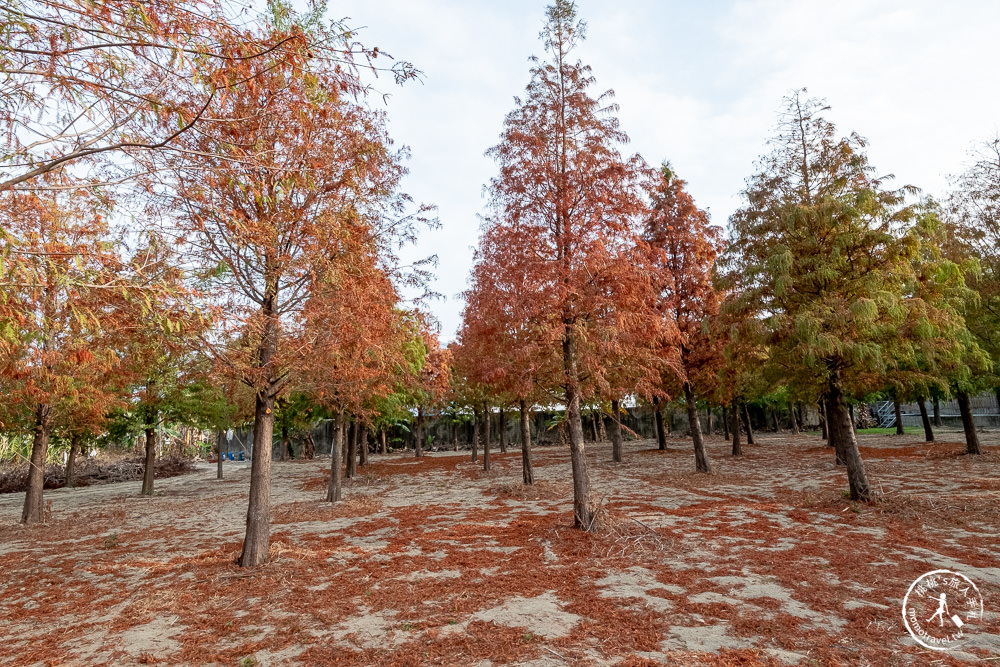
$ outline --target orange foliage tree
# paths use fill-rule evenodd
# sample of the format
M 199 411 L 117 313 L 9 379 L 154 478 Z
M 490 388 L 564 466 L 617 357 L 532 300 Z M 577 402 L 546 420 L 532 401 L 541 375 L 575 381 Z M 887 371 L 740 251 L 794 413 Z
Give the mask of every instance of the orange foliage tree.
M 393 151 L 381 117 L 356 101 L 365 92 L 353 70 L 317 62 L 308 70 L 292 71 L 261 60 L 252 80 L 208 109 L 205 116 L 222 121 L 210 132 L 185 135 L 183 158 L 167 161 L 175 176 L 174 196 L 168 200 L 186 213 L 180 223 L 192 253 L 210 275 L 214 304 L 222 316 L 215 337 L 204 339 L 222 369 L 251 387 L 255 395 L 253 453 L 246 537 L 240 561 L 244 567 L 264 563 L 269 549 L 270 461 L 275 402 L 314 356 L 311 335 L 303 330 L 306 304 L 314 301 L 340 275 L 368 260 L 344 249 L 352 235 L 370 229 L 379 249 L 387 248 L 392 239 L 410 234 L 412 219 L 393 217 L 406 203 L 397 190 L 403 154 Z
M 716 374 L 722 362 L 723 349 L 711 332 L 711 320 L 719 314 L 720 297 L 713 280 L 713 271 L 716 257 L 722 246 L 721 229 L 710 224 L 709 214 L 696 206 L 692 197 L 684 190 L 685 182 L 677 177 L 668 164 L 664 164 L 656 180 L 650 185 L 651 211 L 645 227 L 644 240 L 649 244 L 661 294 L 659 306 L 662 317 L 679 333 L 679 340 L 664 349 L 667 386 L 679 384 L 685 399 L 695 453 L 696 469 L 700 472 L 710 472 L 710 465 L 705 450 L 697 408 L 698 387 L 704 387 L 705 395 L 715 388 Z
M 588 66 L 569 60 L 574 47 L 584 38 L 585 26 L 577 17 L 574 3 L 558 0 L 547 8 L 547 22 L 541 34 L 549 60 L 534 58 L 525 98 L 507 115 L 499 144 L 487 151 L 501 170 L 488 189 L 492 212 L 485 224 L 488 234 L 494 233 L 504 248 L 503 263 L 494 270 L 510 273 L 504 284 L 514 285 L 519 276 L 531 276 L 527 284 L 541 287 L 536 291 L 519 290 L 504 297 L 520 318 L 532 325 L 532 345 L 541 352 L 538 360 L 547 360 L 555 347 L 561 351 L 559 383 L 567 409 L 574 488 L 574 524 L 586 530 L 594 525 L 580 411 L 582 380 L 588 375 L 601 376 L 602 348 L 615 345 L 623 329 L 638 329 L 655 321 L 649 281 L 626 256 L 636 242 L 637 221 L 645 209 L 637 184 L 647 168 L 639 156 L 623 159 L 617 147 L 628 139 L 618 126 L 609 92 L 595 98 L 587 91 L 594 82 Z

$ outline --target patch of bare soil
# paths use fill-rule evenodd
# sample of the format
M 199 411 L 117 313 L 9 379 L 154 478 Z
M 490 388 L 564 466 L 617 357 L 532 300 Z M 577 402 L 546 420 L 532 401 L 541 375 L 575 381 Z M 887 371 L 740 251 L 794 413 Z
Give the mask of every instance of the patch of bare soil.
M 521 485 L 520 453 L 492 454 L 493 470 L 485 472 L 464 453 L 377 456 L 345 485 L 343 502 L 324 503 L 329 461 L 274 463 L 271 559 L 256 571 L 236 567 L 243 530 L 249 469 L 245 464 L 226 464 L 226 481 L 216 481 L 212 469 L 158 482 L 161 497 L 141 498 L 133 484 L 50 491 L 51 523 L 30 528 L 18 525 L 21 495 L 0 496 L 0 638 L 0 665 L 196 664 L 201 665 L 629 665 L 947 665 L 1000 658 L 1000 438 L 984 432 L 985 455 L 965 456 L 957 440 L 927 445 L 910 436 L 861 436 L 870 480 L 882 497 L 862 505 L 845 498 L 846 474 L 817 437 L 764 434 L 737 459 L 719 437 L 708 438 L 713 474 L 696 474 L 690 441 L 672 437 L 665 452 L 648 441 L 628 442 L 625 463 L 612 464 L 609 444 L 587 445 L 598 518 L 592 534 L 573 530 L 569 453 L 555 446 L 535 449 L 535 487 Z M 915 644 L 902 624 L 901 601 L 912 581 L 935 568 L 959 571 L 980 586 L 986 617 L 967 621 L 963 646 L 950 652 L 931 652 Z

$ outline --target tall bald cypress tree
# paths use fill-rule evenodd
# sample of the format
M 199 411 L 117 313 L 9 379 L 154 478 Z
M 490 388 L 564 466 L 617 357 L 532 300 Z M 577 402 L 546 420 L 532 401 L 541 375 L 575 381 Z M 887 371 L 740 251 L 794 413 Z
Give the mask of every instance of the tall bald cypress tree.
M 770 153 L 759 160 L 759 172 L 748 180 L 742 206 L 730 218 L 731 240 L 727 270 L 735 295 L 728 307 L 744 316 L 770 349 L 768 372 L 827 400 L 831 442 L 837 447 L 838 459 L 846 464 L 852 499 L 868 500 L 872 494 L 850 420 L 846 398 L 876 388 L 888 371 L 913 361 L 916 345 L 912 338 L 902 335 L 909 316 L 908 290 L 913 281 L 912 260 L 920 244 L 905 233 L 914 212 L 903 200 L 914 188 L 887 189 L 888 176 L 879 177 L 866 158 L 864 140 L 856 134 L 839 138 L 834 125 L 822 116 L 829 108 L 822 100 L 806 99 L 802 90 L 787 97 Z

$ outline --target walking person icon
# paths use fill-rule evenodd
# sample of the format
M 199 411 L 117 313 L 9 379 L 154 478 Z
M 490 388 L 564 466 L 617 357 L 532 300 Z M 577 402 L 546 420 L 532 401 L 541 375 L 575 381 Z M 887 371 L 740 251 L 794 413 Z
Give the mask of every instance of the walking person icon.
M 939 625 L 943 627 L 945 614 L 948 614 L 948 610 L 946 600 L 946 593 L 941 593 L 939 597 L 939 603 L 937 611 L 929 618 L 927 620 L 928 623 L 932 621 L 935 617 L 939 617 Z

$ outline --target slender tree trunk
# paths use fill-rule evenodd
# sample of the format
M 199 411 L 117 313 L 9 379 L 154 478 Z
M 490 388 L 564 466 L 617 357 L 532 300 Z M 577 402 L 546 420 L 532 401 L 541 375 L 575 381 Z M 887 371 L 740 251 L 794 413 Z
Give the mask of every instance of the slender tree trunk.
M 925 442 L 934 442 L 935 439 L 925 400 L 922 396 L 917 399 L 918 408 L 920 412 L 921 420 L 925 433 Z
M 453 451 L 457 452 L 459 449 L 459 437 L 458 433 L 459 429 L 457 424 L 452 424 Z
M 777 433 L 779 432 L 779 424 L 778 424 L 776 408 L 772 406 L 768 410 L 770 414 L 772 425 L 772 432 Z
M 822 438 L 827 441 L 829 446 L 835 446 L 830 436 L 828 418 L 829 411 L 825 399 L 822 399 L 819 404 L 819 415 L 821 424 Z
M 520 427 L 522 462 L 523 483 L 526 485 L 533 485 L 534 481 L 531 451 L 531 442 L 529 412 L 526 400 L 521 399 L 519 404 L 520 410 Z
M 741 417 L 743 422 L 747 437 L 747 444 L 752 445 L 756 444 L 753 430 L 750 418 L 748 407 L 746 403 L 742 403 Z
M 724 403 L 722 406 L 722 419 L 724 434 L 724 439 L 728 441 L 730 437 L 730 428 L 728 412 L 727 408 Z
M 981 454 L 982 452 L 976 431 L 969 394 L 960 390 L 956 396 L 962 420 L 966 441 L 968 454 Z
M 240 560 L 241 567 L 253 567 L 263 564 L 268 559 L 270 530 L 271 464 L 274 418 L 274 398 L 266 390 L 258 392 L 255 398 L 255 408 L 253 434 L 253 446 L 251 458 L 251 474 L 250 491 L 246 524 L 247 528 Z
M 46 404 L 38 404 L 35 415 L 35 422 L 27 488 L 22 514 L 21 523 L 29 524 L 40 523 L 45 520 L 43 506 L 44 468 L 47 456 L 51 425 L 51 407 Z
M 895 428 L 895 435 L 904 435 L 905 433 L 903 426 L 901 408 L 900 402 L 894 398 L 893 402 L 895 421 L 896 421 Z
M 359 435 L 361 426 L 356 416 L 352 422 L 347 452 L 345 478 L 352 479 L 357 475 L 358 445 Z
M 289 457 L 289 448 L 290 444 L 288 438 L 288 430 L 287 425 L 282 424 L 281 431 L 282 437 L 280 451 L 281 449 L 280 458 L 281 461 L 287 461 Z
M 507 453 L 507 446 L 506 421 L 505 412 L 503 408 L 500 408 L 498 415 L 499 445 L 501 453 Z
M 381 453 L 384 455 L 388 453 L 387 440 L 387 433 L 385 428 L 380 429 Z
M 471 446 L 471 460 L 473 463 L 478 462 L 478 445 L 480 437 L 480 415 L 477 408 L 473 408 L 473 430 Z
M 666 449 L 666 440 L 663 419 L 659 399 L 658 397 L 654 397 L 653 401 L 656 436 L 658 444 L 658 449 L 662 451 Z
M 612 444 L 612 458 L 613 462 L 619 463 L 623 462 L 623 439 L 622 428 L 620 420 L 620 402 L 616 399 L 611 401 L 611 405 L 612 415 L 610 437 Z
M 368 466 L 368 433 L 369 431 L 368 424 L 363 422 L 360 427 L 359 434 L 358 450 L 359 456 L 359 464 L 362 466 Z
M 796 405 L 794 402 L 790 404 L 790 408 L 789 410 L 792 430 L 794 435 L 800 435 L 800 430 L 798 418 L 796 412 Z
M 564 317 L 565 327 L 563 338 L 563 364 L 570 443 L 571 466 L 573 475 L 574 493 L 574 527 L 588 531 L 593 528 L 595 518 L 589 503 L 590 484 L 585 453 L 579 390 L 579 379 L 574 338 L 569 319 Z
M 153 496 L 155 466 L 156 446 L 157 444 L 156 431 L 154 427 L 155 411 L 150 409 L 147 419 L 145 431 L 145 455 L 142 484 L 141 489 L 141 495 L 148 496 Z
M 75 467 L 77 451 L 82 448 L 81 441 L 82 437 L 78 432 L 74 431 L 70 437 L 70 443 L 67 461 L 65 469 L 66 487 L 73 488 L 76 484 Z
M 712 411 L 711 406 L 706 406 L 706 435 L 713 436 L 713 415 Z
M 224 439 L 224 432 L 220 429 L 217 434 L 216 438 L 217 460 L 217 479 L 222 480 L 223 478 L 223 460 L 222 443 Z
M 690 428 L 695 454 L 696 468 L 697 472 L 708 473 L 712 470 L 706 453 L 697 410 L 696 400 L 690 383 L 684 383 L 684 389 Z
M 940 428 L 942 425 L 940 410 L 940 402 L 936 396 L 933 400 L 933 426 Z
M 599 442 L 599 434 L 597 424 L 597 418 L 596 413 L 592 408 L 591 413 L 591 426 L 593 441 L 595 443 Z
M 730 420 L 729 428 L 732 438 L 732 448 L 731 452 L 732 456 L 742 456 L 742 449 L 740 427 L 739 406 L 738 401 L 735 400 L 731 403 L 729 412 Z
M 483 409 L 483 417 L 484 436 L 483 441 L 484 445 L 483 450 L 483 470 L 487 471 L 491 470 L 491 420 L 492 412 L 484 402 Z
M 328 502 L 336 502 L 342 500 L 342 482 L 341 478 L 342 464 L 342 443 L 344 436 L 344 411 L 340 410 L 336 419 L 334 430 L 334 441 L 331 447 L 331 464 L 330 475 L 326 500 Z
M 417 459 L 423 456 L 423 446 L 424 436 L 423 432 L 424 426 L 424 418 L 422 410 L 422 406 L 418 405 L 415 430 L 415 445 L 414 452 Z
M 850 492 L 851 500 L 869 501 L 872 495 L 866 476 L 865 467 L 858 448 L 854 430 L 851 423 L 850 414 L 842 392 L 836 384 L 831 383 L 828 395 L 828 401 L 830 420 L 830 435 L 837 451 L 838 457 L 846 463 Z

